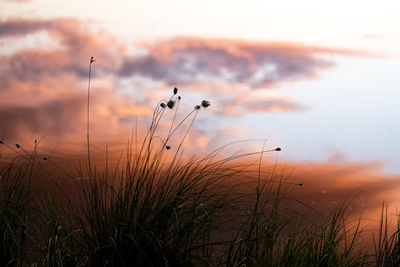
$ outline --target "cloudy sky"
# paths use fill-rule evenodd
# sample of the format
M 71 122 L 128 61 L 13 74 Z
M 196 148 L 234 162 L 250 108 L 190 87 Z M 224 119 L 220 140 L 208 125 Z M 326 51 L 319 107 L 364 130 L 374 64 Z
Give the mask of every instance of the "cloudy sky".
M 268 148 L 282 147 L 283 151 L 271 158 L 299 169 L 298 175 L 304 179 L 328 177 L 329 183 L 314 190 L 325 194 L 335 174 L 349 181 L 360 180 L 360 173 L 365 174 L 365 185 L 373 188 L 378 181 L 386 181 L 377 191 L 379 196 L 400 178 L 400 104 L 400 15 L 400 2 L 396 0 L 368 1 L 319 1 L 315 0 L 295 1 L 231 1 L 192 0 L 150 1 L 123 0 L 109 1 L 0 0 L 0 137 L 10 143 L 19 142 L 28 146 L 37 138 L 43 138 L 43 143 L 49 147 L 68 149 L 84 148 L 86 133 L 86 102 L 89 60 L 92 55 L 98 60 L 92 65 L 91 134 L 96 148 L 106 143 L 118 150 L 128 139 L 135 121 L 141 130 L 147 124 L 158 101 L 170 97 L 173 87 L 178 87 L 182 98 L 178 118 L 182 118 L 204 98 L 213 103 L 208 109 L 199 111 L 191 136 L 185 141 L 189 151 L 207 151 L 236 140 L 266 139 Z M 246 149 L 261 149 L 262 142 L 245 144 Z M 356 182 L 362 188 L 363 182 Z

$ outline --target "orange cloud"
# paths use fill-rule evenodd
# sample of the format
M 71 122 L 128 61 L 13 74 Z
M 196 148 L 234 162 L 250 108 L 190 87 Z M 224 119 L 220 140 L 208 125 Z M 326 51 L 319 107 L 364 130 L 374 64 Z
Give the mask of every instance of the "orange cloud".
M 284 168 L 287 176 L 287 181 L 304 184 L 303 187 L 294 186 L 289 190 L 287 204 L 294 213 L 298 209 L 297 200 L 312 208 L 320 212 L 325 214 L 341 203 L 352 200 L 348 212 L 356 219 L 362 216 L 364 225 L 375 225 L 368 220 L 376 219 L 379 214 L 383 202 L 390 205 L 390 210 L 395 210 L 400 199 L 398 195 L 400 188 L 400 176 L 391 175 L 385 174 L 382 170 L 383 164 L 376 162 L 360 162 L 356 163 L 342 162 L 289 162 L 279 164 L 277 169 Z M 313 213 L 309 208 L 303 208 L 304 215 Z

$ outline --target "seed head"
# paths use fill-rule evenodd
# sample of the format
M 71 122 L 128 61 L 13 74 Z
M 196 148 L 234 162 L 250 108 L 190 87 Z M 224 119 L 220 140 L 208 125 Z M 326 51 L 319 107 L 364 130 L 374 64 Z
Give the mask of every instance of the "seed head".
M 169 100 L 167 104 L 168 108 L 171 109 L 174 107 L 175 103 L 175 101 L 171 100 Z
M 181 100 L 181 96 L 178 96 L 178 100 Z
M 196 110 L 198 110 L 202 107 L 200 105 L 196 105 L 194 108 Z
M 46 157 L 45 155 L 43 158 L 44 161 L 47 161 L 48 159 L 47 155 Z
M 278 147 L 274 150 L 277 151 L 281 151 L 281 149 L 282 148 Z
M 173 91 L 174 95 L 176 95 L 178 91 L 178 88 L 175 87 Z
M 18 148 L 20 148 L 21 147 L 18 142 L 17 144 L 16 142 L 15 146 Z
M 92 63 L 96 61 L 96 58 L 92 57 L 91 56 L 90 63 Z
M 168 145 L 166 145 L 166 149 L 169 150 L 170 150 L 171 147 Z
M 165 108 L 166 106 L 166 104 L 165 103 L 161 103 L 160 106 L 161 108 Z
M 204 99 L 201 103 L 201 106 L 204 108 L 206 108 L 210 106 L 211 105 L 209 101 L 205 100 Z

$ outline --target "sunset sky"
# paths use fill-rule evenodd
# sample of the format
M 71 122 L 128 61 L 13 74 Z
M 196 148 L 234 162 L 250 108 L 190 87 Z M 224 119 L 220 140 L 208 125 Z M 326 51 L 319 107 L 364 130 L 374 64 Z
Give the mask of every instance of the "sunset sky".
M 91 55 L 98 59 L 93 65 L 91 123 L 93 140 L 114 144 L 127 142 L 135 119 L 144 126 L 148 123 L 154 107 L 160 99 L 170 97 L 173 87 L 178 87 L 181 98 L 181 118 L 203 99 L 209 100 L 213 106 L 200 112 L 191 135 L 185 144 L 192 151 L 209 151 L 232 141 L 252 139 L 266 139 L 269 148 L 282 147 L 282 152 L 270 156 L 273 160 L 294 165 L 299 171 L 316 167 L 315 179 L 324 179 L 322 173 L 340 173 L 349 180 L 353 170 L 359 182 L 360 172 L 385 178 L 396 184 L 400 174 L 400 77 L 400 0 L 365 1 L 341 1 L 227 1 L 195 0 L 147 1 L 125 0 L 108 1 L 0 0 L 0 137 L 10 143 L 19 142 L 30 146 L 35 138 L 45 137 L 42 142 L 49 147 L 84 147 L 86 135 L 85 121 L 88 67 Z M 246 144 L 246 149 L 261 149 L 263 141 Z

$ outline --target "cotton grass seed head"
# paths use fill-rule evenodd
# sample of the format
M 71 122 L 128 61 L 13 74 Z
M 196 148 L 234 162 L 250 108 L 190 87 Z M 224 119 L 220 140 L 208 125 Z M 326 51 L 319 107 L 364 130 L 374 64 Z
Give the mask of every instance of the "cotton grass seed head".
M 173 91 L 174 95 L 176 95 L 178 91 L 178 88 L 175 87 Z
M 160 106 L 161 108 L 165 108 L 166 106 L 166 104 L 165 103 L 161 103 Z
M 196 110 L 198 110 L 202 107 L 200 105 L 196 105 L 194 108 Z
M 181 100 L 181 96 L 178 96 L 178 100 Z
M 276 151 L 280 151 L 283 150 L 279 147 L 278 147 L 274 150 Z
M 169 100 L 167 104 L 167 105 L 169 109 L 173 109 L 173 108 L 175 105 L 175 101 L 171 100 Z
M 20 148 L 21 147 L 18 142 L 17 144 L 16 142 L 15 146 L 18 148 Z
M 205 100 L 204 99 L 201 103 L 201 106 L 204 108 L 206 108 L 210 106 L 211 105 L 209 101 Z

